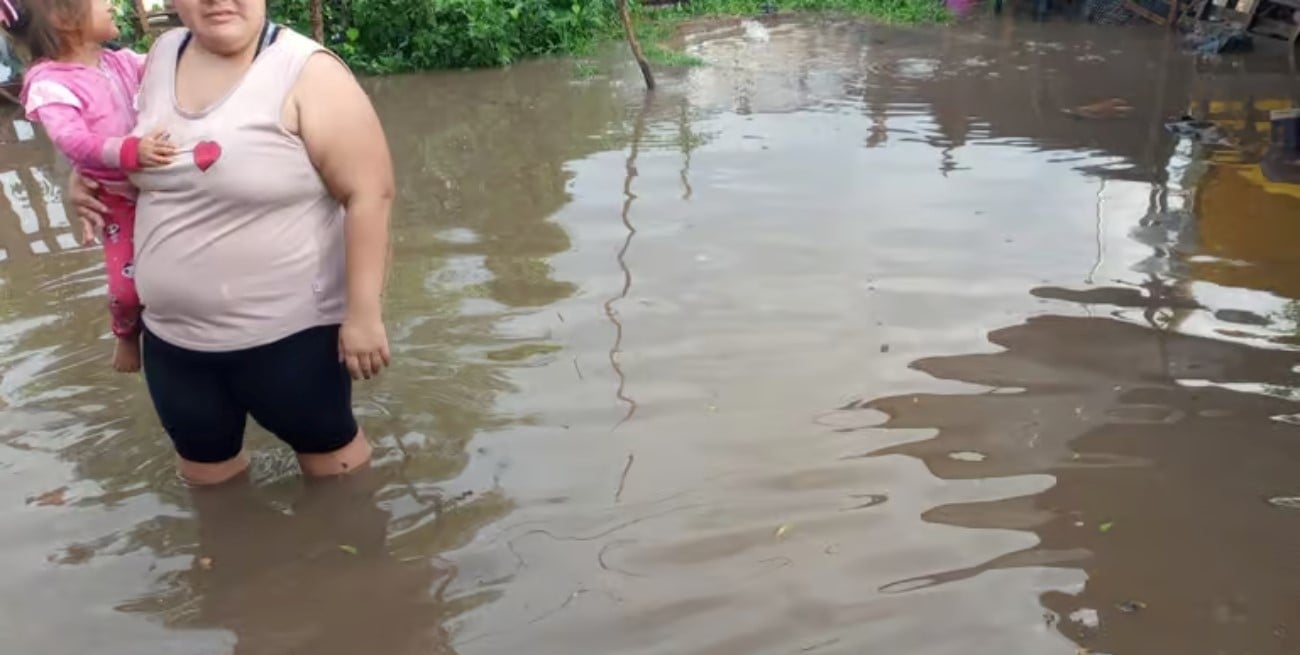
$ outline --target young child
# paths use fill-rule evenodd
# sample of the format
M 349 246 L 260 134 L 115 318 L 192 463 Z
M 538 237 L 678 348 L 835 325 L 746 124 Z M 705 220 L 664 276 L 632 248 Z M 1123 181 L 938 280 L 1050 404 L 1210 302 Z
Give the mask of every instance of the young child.
M 144 57 L 128 50 L 110 51 L 100 45 L 119 36 L 110 0 L 0 0 L 0 26 L 28 51 L 32 62 L 25 74 L 21 99 L 29 119 L 42 125 L 58 150 L 70 160 L 79 174 L 99 183 L 99 198 L 109 209 L 102 226 L 83 225 L 83 243 L 94 241 L 94 228 L 99 227 L 106 258 L 112 331 L 117 338 L 113 365 L 118 371 L 131 372 L 140 370 L 140 304 L 133 280 L 133 236 L 136 191 L 128 181 L 127 173 L 141 168 L 163 166 L 171 162 L 176 152 L 161 130 L 141 139 L 130 135 L 135 126 L 134 102 L 143 73 Z

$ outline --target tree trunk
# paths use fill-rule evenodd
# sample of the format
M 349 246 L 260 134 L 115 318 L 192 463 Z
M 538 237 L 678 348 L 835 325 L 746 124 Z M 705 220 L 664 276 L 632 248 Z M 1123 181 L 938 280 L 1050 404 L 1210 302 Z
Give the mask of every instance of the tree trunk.
M 139 29 L 139 37 L 142 38 L 147 35 L 149 30 L 148 11 L 143 0 L 134 0 L 134 9 L 136 17 L 136 23 Z
M 310 19 L 313 39 L 319 43 L 324 44 L 325 40 L 324 19 L 323 12 L 323 0 L 310 0 Z
M 627 40 L 644 78 L 647 89 L 654 90 L 656 86 L 654 76 L 646 59 L 643 51 L 635 35 L 627 0 L 617 0 L 617 6 L 624 28 Z

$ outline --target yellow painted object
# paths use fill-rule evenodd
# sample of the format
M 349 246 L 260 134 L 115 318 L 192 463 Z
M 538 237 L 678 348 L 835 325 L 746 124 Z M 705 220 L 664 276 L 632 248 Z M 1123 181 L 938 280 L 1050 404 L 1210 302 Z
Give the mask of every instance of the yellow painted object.
M 1210 167 L 1196 184 L 1194 203 L 1201 252 L 1211 258 L 1195 259 L 1190 263 L 1195 278 L 1226 286 L 1263 290 L 1292 298 L 1300 298 L 1300 257 L 1296 257 L 1296 244 L 1300 242 L 1300 185 L 1269 181 L 1257 163 L 1263 152 L 1247 152 L 1236 149 L 1215 149 L 1209 156 Z M 1288 98 L 1265 98 L 1247 102 L 1239 100 L 1217 100 L 1189 108 L 1188 113 L 1194 114 L 1204 107 L 1204 118 L 1215 122 L 1234 143 L 1253 143 L 1260 151 L 1270 143 L 1270 112 L 1294 108 L 1296 103 Z
M 1300 298 L 1300 257 L 1296 257 L 1296 244 L 1300 242 L 1300 186 L 1270 182 L 1264 178 L 1257 164 L 1215 164 L 1200 179 L 1195 192 L 1194 206 L 1197 216 L 1197 227 L 1202 252 L 1215 258 L 1211 260 L 1193 260 L 1191 264 L 1196 278 L 1226 286 L 1249 288 L 1268 291 L 1287 297 Z

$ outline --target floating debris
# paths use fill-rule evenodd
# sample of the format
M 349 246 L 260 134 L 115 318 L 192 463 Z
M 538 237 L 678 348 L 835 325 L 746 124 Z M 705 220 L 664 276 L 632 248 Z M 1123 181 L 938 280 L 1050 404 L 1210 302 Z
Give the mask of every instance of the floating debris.
M 788 533 L 792 527 L 791 524 L 782 524 L 775 532 L 775 537 L 779 539 L 784 537 Z
M 201 557 L 196 561 L 200 569 L 205 571 L 209 571 L 213 570 L 214 566 L 214 560 L 210 557 Z
M 847 511 L 864 509 L 883 504 L 889 500 L 888 494 L 852 494 L 850 497 L 854 499 L 858 504 L 841 511 Z
M 769 30 L 762 24 L 756 21 L 750 20 L 742 21 L 742 26 L 744 30 L 746 39 L 750 41 L 762 43 L 769 42 L 771 37 Z
M 984 462 L 987 458 L 986 454 L 975 451 L 955 451 L 948 454 L 949 458 L 957 461 L 970 462 Z
M 840 642 L 841 638 L 838 637 L 806 646 L 801 648 L 800 652 L 811 652 L 826 646 L 834 645 Z
M 341 551 L 350 555 L 357 555 L 359 552 L 355 546 L 343 544 L 338 547 Z
M 45 492 L 33 497 L 27 498 L 27 504 L 39 506 L 63 506 L 66 502 L 66 494 L 69 489 L 66 485 L 59 488 Z
M 1293 496 L 1289 497 L 1275 497 L 1268 499 L 1269 504 L 1279 508 L 1293 510 L 1300 510 L 1300 496 Z
M 1116 607 L 1122 612 L 1128 614 L 1136 613 L 1147 608 L 1147 604 L 1141 601 L 1129 600 L 1118 604 Z
M 1185 49 L 1196 54 L 1211 55 L 1245 52 L 1253 50 L 1253 40 L 1251 36 L 1242 25 L 1200 22 L 1192 33 L 1187 34 L 1182 41 Z
M 1109 521 L 1099 525 L 1098 530 L 1103 534 L 1109 533 L 1114 527 L 1115 523 L 1113 521 Z
M 1062 112 L 1078 119 L 1101 120 L 1122 118 L 1127 116 L 1135 109 L 1124 100 L 1119 98 L 1113 98 L 1090 104 L 1062 110 Z
M 1232 146 L 1233 142 L 1228 137 L 1225 131 L 1217 124 L 1212 121 L 1196 119 L 1189 115 L 1185 114 L 1179 118 L 1165 123 L 1165 128 L 1172 133 L 1180 136 L 1184 136 L 1207 145 Z

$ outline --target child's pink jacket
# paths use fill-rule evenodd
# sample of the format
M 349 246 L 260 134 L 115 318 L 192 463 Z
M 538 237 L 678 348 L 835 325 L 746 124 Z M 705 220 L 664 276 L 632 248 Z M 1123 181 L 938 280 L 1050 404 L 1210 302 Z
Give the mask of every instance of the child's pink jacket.
M 135 102 L 144 68 L 144 56 L 126 49 L 115 51 L 104 49 L 98 69 L 79 64 L 48 61 L 38 62 L 25 72 L 22 100 L 28 118 L 42 124 L 56 147 L 71 160 L 81 175 L 116 186 L 127 181 L 127 172 L 138 169 L 138 138 L 129 135 L 135 126 Z

